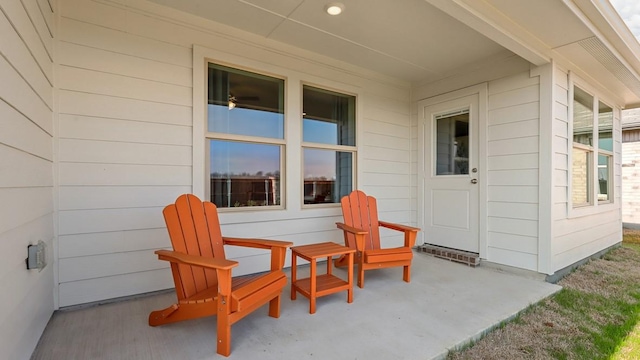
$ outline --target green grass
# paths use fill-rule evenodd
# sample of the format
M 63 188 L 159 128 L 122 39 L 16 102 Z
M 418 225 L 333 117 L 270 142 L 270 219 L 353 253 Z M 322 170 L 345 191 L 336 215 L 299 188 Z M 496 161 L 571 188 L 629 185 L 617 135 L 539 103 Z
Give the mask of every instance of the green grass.
M 577 339 L 573 347 L 574 353 L 578 358 L 593 359 L 640 359 L 640 284 L 630 281 L 620 274 L 618 278 L 607 277 L 607 281 L 621 288 L 621 293 L 608 296 L 569 289 L 563 289 L 552 299 L 561 306 L 561 311 L 566 312 L 586 335 L 587 334 L 593 348 L 583 345 L 583 339 Z M 623 246 L 634 250 L 640 254 L 640 232 L 635 232 L 631 235 L 625 233 Z M 597 271 L 592 272 L 598 277 L 604 275 Z M 631 357 L 626 357 L 625 353 L 636 354 Z M 610 257 L 604 257 L 610 261 L 616 261 Z M 607 319 L 604 324 L 602 319 Z
M 577 276 L 571 280 L 567 278 L 562 290 L 550 298 L 529 308 L 507 325 L 501 324 L 498 330 L 512 333 L 528 325 L 532 329 L 540 329 L 539 322 L 548 322 L 549 326 L 533 332 L 535 336 L 541 337 L 533 348 L 530 342 L 508 344 L 504 347 L 519 348 L 524 358 L 584 359 L 604 359 L 623 360 L 640 359 L 640 230 L 632 231 L 624 230 L 623 249 L 614 249 L 602 259 L 583 266 L 568 276 Z M 486 340 L 490 344 L 488 352 L 497 351 L 496 346 L 500 346 L 500 335 L 489 334 L 486 338 L 478 341 L 476 345 L 459 353 L 450 354 L 450 358 L 461 359 L 484 359 L 488 356 L 481 343 Z M 474 354 L 474 347 L 480 348 Z M 531 335 L 531 331 L 523 333 Z M 544 349 L 537 348 L 541 344 Z
M 640 359 L 640 324 L 636 324 L 636 325 L 633 329 L 618 346 L 613 354 L 609 359 L 616 360 L 623 360 Z

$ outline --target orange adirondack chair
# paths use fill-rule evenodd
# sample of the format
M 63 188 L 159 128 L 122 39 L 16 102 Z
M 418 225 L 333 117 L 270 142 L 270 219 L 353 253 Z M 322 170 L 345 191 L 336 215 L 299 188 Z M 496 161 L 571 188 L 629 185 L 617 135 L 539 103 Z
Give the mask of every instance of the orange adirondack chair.
M 349 195 L 343 197 L 341 201 L 344 223 L 336 223 L 337 227 L 344 231 L 345 245 L 356 250 L 356 262 L 358 266 L 357 277 L 357 283 L 360 288 L 364 288 L 364 271 L 374 269 L 402 266 L 404 267 L 403 278 L 405 282 L 410 282 L 410 268 L 413 255 L 412 251 L 419 228 L 412 227 L 378 220 L 376 199 L 371 196 L 367 196 L 364 192 L 356 190 Z M 395 248 L 381 248 L 379 227 L 383 227 L 398 231 L 404 232 L 404 246 Z M 334 262 L 337 267 L 346 265 L 346 258 L 339 258 Z
M 287 282 L 286 274 L 282 271 L 287 248 L 294 244 L 290 242 L 258 239 L 245 239 L 222 237 L 216 206 L 210 202 L 203 202 L 194 195 L 185 194 L 178 197 L 175 204 L 168 205 L 163 211 L 165 220 L 174 251 L 162 250 L 155 251 L 160 260 L 170 261 L 178 302 L 165 309 L 151 312 L 149 316 L 149 325 L 154 326 L 207 316 L 217 315 L 217 353 L 228 357 L 231 350 L 231 325 L 269 301 L 269 316 L 278 318 L 280 314 L 281 293 Z M 232 269 L 239 263 L 225 259 L 224 245 L 232 245 L 266 249 L 271 249 L 271 268 L 269 272 L 252 277 L 232 278 Z

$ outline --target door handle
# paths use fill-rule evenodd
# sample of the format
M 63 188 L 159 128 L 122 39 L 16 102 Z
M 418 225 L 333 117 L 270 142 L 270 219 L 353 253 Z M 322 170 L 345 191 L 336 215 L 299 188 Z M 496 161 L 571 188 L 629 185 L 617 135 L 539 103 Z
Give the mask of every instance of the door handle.
M 476 179 L 471 179 L 471 183 L 473 184 L 477 184 L 478 182 L 478 180 Z

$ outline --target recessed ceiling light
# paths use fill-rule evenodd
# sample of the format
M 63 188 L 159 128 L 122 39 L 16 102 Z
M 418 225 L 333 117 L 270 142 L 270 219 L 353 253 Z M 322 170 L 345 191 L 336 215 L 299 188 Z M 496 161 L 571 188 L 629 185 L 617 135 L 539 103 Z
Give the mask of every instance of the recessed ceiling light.
M 325 9 L 328 14 L 333 16 L 338 15 L 342 13 L 344 9 L 344 5 L 341 3 L 331 3 L 327 5 L 326 5 Z

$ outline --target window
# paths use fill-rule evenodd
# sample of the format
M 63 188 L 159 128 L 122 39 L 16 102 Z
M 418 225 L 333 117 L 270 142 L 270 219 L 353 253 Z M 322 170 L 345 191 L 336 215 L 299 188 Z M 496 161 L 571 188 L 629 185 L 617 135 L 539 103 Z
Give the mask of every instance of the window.
M 207 100 L 207 128 L 208 164 L 210 177 L 209 192 L 211 201 L 221 208 L 256 206 L 280 206 L 282 190 L 281 177 L 285 142 L 284 137 L 284 80 L 210 63 L 208 67 Z
M 613 109 L 579 87 L 573 86 L 573 139 L 571 181 L 572 189 L 572 202 L 574 208 L 612 201 L 612 184 L 613 146 Z
M 436 175 L 464 175 L 469 174 L 469 110 L 465 109 L 454 113 L 441 114 L 436 116 Z
M 613 109 L 599 101 L 598 126 L 598 182 L 597 191 L 598 201 L 603 202 L 613 201 L 611 195 L 613 172 L 612 174 L 613 160 Z
M 356 152 L 355 127 L 355 96 L 348 95 L 304 85 L 303 90 L 303 155 L 303 187 L 305 204 L 339 203 L 341 197 L 350 193 L 354 186 L 354 164 Z

